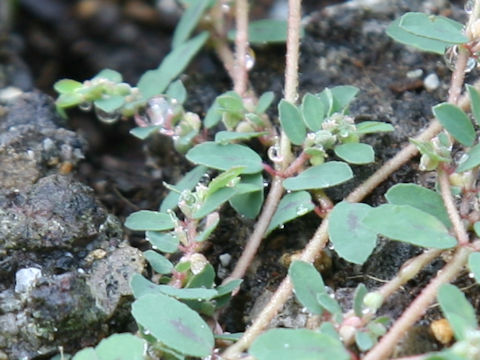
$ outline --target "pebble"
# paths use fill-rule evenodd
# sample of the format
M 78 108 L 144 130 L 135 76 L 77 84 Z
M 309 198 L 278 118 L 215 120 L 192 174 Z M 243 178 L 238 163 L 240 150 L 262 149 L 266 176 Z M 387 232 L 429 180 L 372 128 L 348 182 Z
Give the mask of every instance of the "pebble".
M 42 275 L 41 270 L 37 268 L 32 267 L 30 268 L 25 268 L 21 269 L 16 272 L 16 278 L 15 293 L 27 293 L 30 289 L 34 287 L 37 281 Z
M 424 86 L 427 91 L 433 91 L 437 89 L 440 85 L 440 81 L 438 77 L 435 73 L 431 73 L 426 76 L 424 80 Z

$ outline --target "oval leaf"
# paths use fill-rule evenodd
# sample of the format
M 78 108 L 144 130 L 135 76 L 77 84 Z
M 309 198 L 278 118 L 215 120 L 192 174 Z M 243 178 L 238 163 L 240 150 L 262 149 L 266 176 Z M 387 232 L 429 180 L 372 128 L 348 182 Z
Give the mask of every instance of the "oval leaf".
M 307 127 L 312 131 L 317 131 L 322 129 L 321 126 L 325 117 L 327 108 L 325 110 L 324 102 L 318 97 L 312 94 L 308 93 L 303 97 L 301 110 L 302 110 L 303 119 Z
M 282 128 L 291 142 L 296 145 L 302 145 L 305 139 L 306 135 L 306 128 L 299 110 L 295 105 L 284 100 L 281 100 L 278 107 L 279 115 Z
M 358 134 L 367 134 L 381 132 L 390 132 L 394 131 L 394 129 L 392 125 L 387 123 L 382 122 L 370 121 L 367 121 L 356 124 L 356 131 L 354 131 Z
M 350 355 L 345 349 L 340 341 L 324 333 L 320 333 L 306 329 L 272 329 L 259 336 L 254 342 L 248 352 L 258 360 L 313 360 L 346 360 L 350 359 Z
M 473 274 L 477 283 L 480 283 L 480 253 L 478 252 L 474 252 L 470 254 L 468 261 L 468 266 L 470 270 Z
M 248 218 L 252 219 L 256 217 L 259 213 L 261 209 L 264 200 L 263 181 L 263 177 L 261 173 L 256 174 L 248 175 L 243 175 L 241 181 L 237 186 L 238 188 L 243 184 L 253 185 L 258 187 L 259 190 L 251 192 L 245 193 L 237 194 L 229 200 L 231 206 L 240 214 Z
M 182 354 L 199 357 L 204 357 L 210 355 L 213 349 L 214 343 L 214 337 L 209 327 L 200 316 L 186 305 L 168 296 L 160 294 L 148 294 L 135 301 L 132 305 L 132 314 L 136 321 L 147 331 L 166 346 Z
M 462 156 L 462 160 L 456 170 L 457 173 L 459 173 L 467 171 L 472 169 L 480 165 L 480 144 L 477 144 L 471 148 L 467 153 L 464 159 Z
M 172 48 L 176 48 L 185 42 L 188 38 L 196 26 L 207 9 L 211 1 L 209 0 L 196 0 L 191 3 L 182 16 L 175 29 L 172 41 Z
M 466 86 L 470 98 L 471 104 L 472 113 L 477 125 L 480 125 L 480 94 L 474 86 L 467 84 Z
M 61 94 L 74 92 L 77 89 L 81 88 L 83 85 L 82 83 L 69 79 L 64 79 L 57 81 L 54 85 L 54 90 Z
M 231 198 L 235 195 L 236 191 L 234 188 L 225 187 L 220 189 L 209 196 L 204 203 L 193 215 L 193 219 L 199 219 L 204 217 L 210 213 L 214 211 Z
M 143 339 L 128 333 L 122 334 L 114 334 L 107 338 L 102 340 L 96 348 L 96 352 L 99 359 L 104 360 L 143 360 L 146 354 L 147 344 Z
M 350 163 L 355 164 L 365 164 L 370 163 L 374 161 L 374 150 L 370 145 L 361 143 L 347 143 L 345 144 L 337 145 L 334 149 L 335 154 L 343 160 Z
M 318 294 L 326 294 L 325 286 L 322 277 L 312 264 L 302 261 L 294 260 L 290 266 L 288 272 L 294 287 L 295 295 L 299 302 L 313 314 L 322 314 L 324 308 L 319 302 L 317 298 Z
M 175 226 L 170 216 L 167 214 L 154 211 L 142 210 L 137 212 L 130 214 L 127 218 L 125 222 L 125 226 L 131 230 L 144 231 L 149 230 L 156 231 L 160 231 L 172 229 Z
M 475 311 L 471 304 L 468 301 L 462 291 L 453 285 L 449 284 L 443 284 L 438 291 L 437 298 L 443 313 L 453 330 L 457 340 L 465 340 L 467 337 L 469 332 L 476 330 L 477 324 Z
M 451 224 L 441 195 L 434 191 L 415 184 L 398 184 L 391 187 L 387 192 L 385 196 L 389 203 L 396 205 L 409 205 L 432 215 L 439 219 L 446 226 L 450 228 Z
M 340 184 L 349 180 L 353 177 L 353 173 L 350 167 L 345 162 L 332 161 L 316 166 L 310 168 L 301 173 L 297 176 L 284 180 L 283 185 L 285 189 L 294 191 L 296 190 L 317 189 L 328 188 Z
M 146 240 L 152 244 L 153 248 L 166 253 L 172 253 L 176 252 L 178 248 L 179 242 L 178 238 L 168 233 L 159 232 L 153 231 L 146 231 Z
M 143 253 L 144 256 L 150 264 L 154 271 L 155 270 L 157 273 L 162 274 L 168 274 L 172 271 L 173 267 L 172 263 L 166 258 L 160 254 L 152 250 L 148 250 Z
M 186 155 L 187 159 L 193 163 L 202 165 L 221 170 L 227 170 L 233 167 L 241 166 L 245 167 L 243 173 L 250 174 L 261 172 L 263 168 L 262 164 L 262 160 L 256 152 L 245 146 L 237 144 L 217 144 L 213 142 L 206 142 L 196 146 L 188 151 Z
M 373 209 L 367 214 L 363 220 L 364 224 L 382 235 L 391 239 L 413 244 L 419 246 L 430 248 L 446 249 L 455 246 L 457 242 L 456 239 L 449 234 L 447 228 L 435 217 L 427 213 L 408 205 L 394 205 L 386 204 Z
M 472 124 L 470 120 L 463 110 L 453 104 L 445 103 L 435 105 L 432 109 L 435 116 L 446 130 L 460 143 L 465 146 L 472 146 L 474 142 L 476 134 Z
M 376 244 L 377 236 L 376 232 L 365 226 L 362 221 L 372 208 L 366 204 L 356 203 L 341 202 L 334 207 L 329 216 L 328 233 L 335 250 L 340 256 L 348 261 L 358 264 L 363 264 L 371 254 Z
M 305 191 L 301 191 L 299 192 L 293 192 L 285 195 L 280 202 L 275 213 L 272 218 L 269 226 L 266 232 L 266 234 L 270 233 L 271 231 L 287 222 L 304 215 L 314 209 L 314 205 L 311 200 L 311 197 L 309 193 Z

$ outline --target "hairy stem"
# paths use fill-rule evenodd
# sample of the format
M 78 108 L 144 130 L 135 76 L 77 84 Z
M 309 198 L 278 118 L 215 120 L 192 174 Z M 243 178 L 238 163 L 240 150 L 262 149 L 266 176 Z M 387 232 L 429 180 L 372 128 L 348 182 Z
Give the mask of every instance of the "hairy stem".
M 424 289 L 415 299 L 404 312 L 399 319 L 397 319 L 387 334 L 382 337 L 377 345 L 370 351 L 366 355 L 362 360 L 380 360 L 387 359 L 392 352 L 397 342 L 406 332 L 424 313 L 428 307 L 435 299 L 438 289 L 441 285 L 454 279 L 461 270 L 467 261 L 472 249 L 464 247 L 460 247 L 451 260 Z
M 235 50 L 234 86 L 234 91 L 243 97 L 247 89 L 248 81 L 247 59 L 248 39 L 248 0 L 236 0 L 236 27 Z

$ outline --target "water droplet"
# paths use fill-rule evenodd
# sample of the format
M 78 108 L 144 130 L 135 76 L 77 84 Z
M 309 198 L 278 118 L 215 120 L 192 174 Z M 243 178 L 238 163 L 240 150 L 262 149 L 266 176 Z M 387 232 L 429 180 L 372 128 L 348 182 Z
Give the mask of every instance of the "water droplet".
M 296 211 L 297 216 L 301 216 L 309 212 L 309 210 L 305 205 L 301 204 L 302 205 L 297 206 Z
M 284 348 L 289 348 L 290 346 L 290 344 L 286 343 L 282 346 L 284 346 Z
M 245 66 L 247 70 L 248 71 L 249 71 L 253 68 L 255 64 L 255 60 L 256 60 L 254 51 L 250 48 L 248 48 L 245 58 Z
M 208 186 L 207 185 L 209 184 L 210 180 L 210 175 L 207 173 L 206 173 L 202 175 L 199 181 L 200 184 Z
M 334 244 L 330 242 L 328 246 L 328 249 L 333 250 L 335 249 Z
M 231 11 L 231 7 L 229 3 L 223 3 L 221 6 L 223 12 L 225 13 L 229 13 Z
M 271 161 L 276 163 L 278 162 L 282 162 L 283 160 L 283 156 L 281 156 L 280 152 L 280 148 L 278 145 L 274 145 L 270 147 L 267 152 L 267 155 Z
M 269 186 L 269 182 L 268 181 L 264 181 L 263 183 L 263 187 L 265 188 Z
M 458 47 L 459 46 L 456 45 L 449 47 L 445 50 L 444 57 L 445 62 L 448 68 L 453 71 L 455 69 L 455 65 L 458 57 Z M 477 63 L 475 59 L 473 58 L 469 58 L 467 62 L 467 64 L 465 68 L 465 72 L 467 73 L 474 69 Z
M 174 115 L 174 108 L 175 104 L 173 104 L 171 99 L 165 96 L 156 96 L 147 101 L 147 106 L 145 111 L 146 115 L 146 119 L 149 126 L 154 125 L 164 127 L 171 130 L 171 122 Z
M 109 113 L 98 108 L 95 108 L 95 113 L 98 119 L 102 122 L 106 124 L 112 124 L 116 122 L 119 119 L 120 115 L 118 112 Z
M 280 224 L 282 225 L 279 225 L 279 229 L 284 229 L 285 225 L 284 224 Z
M 467 0 L 465 3 L 464 7 L 464 11 L 468 14 L 471 14 L 473 10 L 474 6 L 474 4 L 475 0 Z
M 468 275 L 469 278 L 474 278 L 475 277 L 474 273 L 470 272 Z
M 83 111 L 90 111 L 92 108 L 92 102 L 85 101 L 87 102 L 83 102 L 78 105 L 79 109 Z

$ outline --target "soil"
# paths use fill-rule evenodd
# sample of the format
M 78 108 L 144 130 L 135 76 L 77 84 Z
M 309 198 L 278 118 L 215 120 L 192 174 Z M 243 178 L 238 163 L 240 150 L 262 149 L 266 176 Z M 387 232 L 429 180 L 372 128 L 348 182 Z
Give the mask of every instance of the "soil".
M 462 21 L 465 15 L 457 3 L 439 0 L 352 1 L 344 4 L 340 1 L 313 1 L 304 2 L 305 28 L 300 66 L 300 91 L 316 93 L 327 87 L 348 84 L 359 87 L 360 93 L 349 111 L 358 120 L 384 121 L 394 126 L 395 132 L 365 137 L 375 149 L 377 162 L 373 165 L 354 168 L 356 180 L 327 192 L 333 200 L 339 201 L 357 184 L 392 156 L 430 121 L 432 105 L 446 100 L 450 72 L 439 56 L 427 55 L 394 43 L 385 34 L 384 29 L 395 17 L 406 11 L 423 11 L 443 14 Z M 172 32 L 179 15 L 176 7 L 167 7 L 161 0 L 156 7 L 152 1 L 130 0 L 80 0 L 67 2 L 59 0 L 20 0 L 14 13 L 7 17 L 11 25 L 1 28 L 0 59 L 0 90 L 12 86 L 28 93 L 34 90 L 54 96 L 53 83 L 63 77 L 83 81 L 106 67 L 120 71 L 127 82 L 135 83 L 145 70 L 155 68 L 169 50 Z M 107 212 L 123 221 L 131 212 L 142 209 L 157 209 L 166 192 L 162 182 L 175 183 L 190 166 L 182 156 L 176 153 L 167 139 L 157 138 L 142 142 L 128 134 L 134 123 L 125 120 L 109 127 L 97 121 L 93 114 L 71 110 L 67 126 L 78 135 L 68 143 L 85 153 L 85 159 L 68 160 L 72 164 L 71 176 L 92 188 L 101 213 L 103 222 Z M 285 226 L 284 230 L 273 232 L 264 242 L 238 294 L 220 320 L 228 332 L 243 331 L 255 312 L 284 277 L 286 268 L 281 256 L 303 248 L 319 224 L 319 218 L 310 214 Z M 356 285 L 362 281 L 371 290 L 393 276 L 407 259 L 419 253 L 419 249 L 405 244 L 380 240 L 377 249 L 364 266 L 354 266 L 341 259 L 330 248 L 323 267 L 323 276 L 344 307 L 348 308 Z M 187 110 L 203 115 L 217 95 L 231 88 L 230 80 L 212 50 L 207 48 L 200 53 L 182 78 L 188 91 Z M 221 223 L 206 253 L 214 268 L 219 268 L 219 255 L 229 253 L 233 263 L 221 271 L 229 272 L 240 252 L 255 222 L 237 218 L 231 209 L 223 209 Z M 278 100 L 282 95 L 285 46 L 277 45 L 254 48 L 257 62 L 250 73 L 250 80 L 257 93 L 269 90 L 274 91 Z M 396 318 L 444 262 L 438 258 L 381 309 L 381 314 Z M 432 309 L 397 351 L 397 356 L 435 350 L 441 347 L 430 334 L 426 325 L 439 316 L 438 310 Z M 431 187 L 433 183 L 429 175 L 418 171 L 418 159 L 413 159 L 377 189 L 365 202 L 374 205 L 384 202 L 383 195 L 393 183 L 414 182 Z M 9 177 L 9 187 L 22 191 L 22 187 L 41 186 L 39 169 L 26 166 L 30 170 Z M 295 304 L 290 304 L 275 322 L 276 326 L 300 326 L 306 317 Z M 281 1 L 257 1 L 251 10 L 255 18 L 266 17 Z M 125 238 L 131 246 L 144 250 L 147 246 L 142 234 L 125 231 Z M 92 343 L 107 332 L 127 330 L 132 323 L 120 320 L 121 325 L 104 330 Z M 439 86 L 431 89 L 423 80 L 431 74 L 439 79 Z M 61 172 L 61 167 L 54 165 L 43 176 Z M 458 284 L 469 287 L 471 280 L 464 276 Z M 475 305 L 480 299 L 472 291 L 471 298 Z M 9 355 L 11 350 L 0 345 L 0 350 Z M 0 172 L 5 171 L 6 162 L 2 162 Z M 41 359 L 29 353 L 26 358 Z M 73 345 L 69 351 L 79 350 Z

